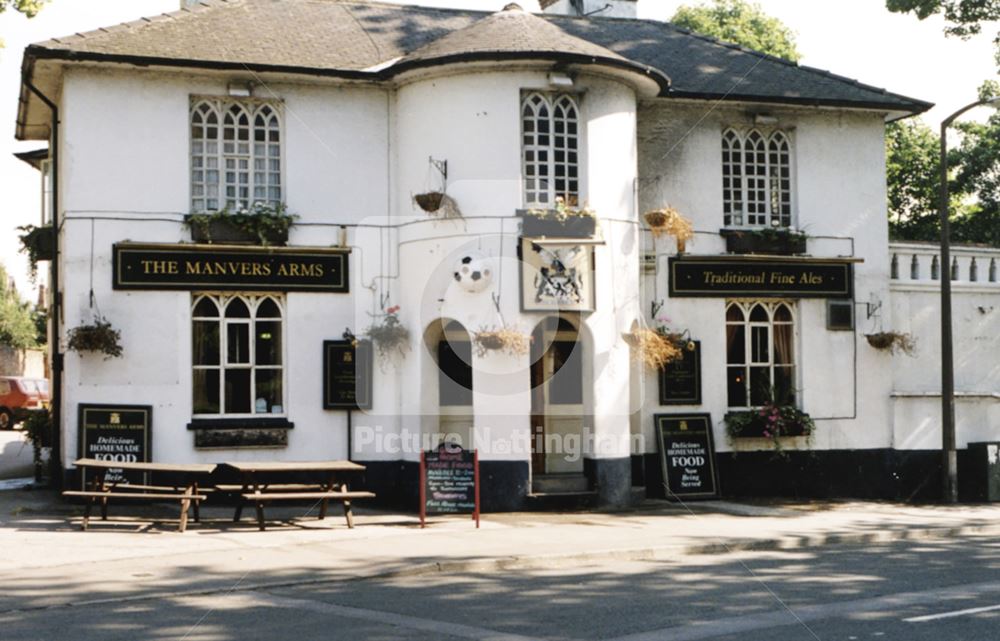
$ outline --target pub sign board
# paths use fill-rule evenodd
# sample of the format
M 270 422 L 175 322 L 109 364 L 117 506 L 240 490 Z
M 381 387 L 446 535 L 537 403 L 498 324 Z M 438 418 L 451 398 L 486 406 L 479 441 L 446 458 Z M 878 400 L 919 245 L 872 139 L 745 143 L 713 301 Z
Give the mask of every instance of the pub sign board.
M 479 528 L 480 502 L 480 482 L 478 450 L 465 450 L 455 443 L 442 443 L 434 450 L 421 452 L 420 471 L 420 509 L 421 527 L 425 527 L 426 515 L 431 514 L 449 514 L 470 513 Z
M 272 248 L 221 246 L 216 248 L 203 245 L 143 244 L 120 243 L 113 246 L 113 288 L 117 290 L 197 290 L 206 289 L 228 291 L 295 291 L 349 293 L 349 250 L 337 248 Z
M 665 491 L 668 499 L 703 498 L 716 498 L 719 493 L 711 419 L 709 414 L 660 414 L 653 416 L 659 444 Z
M 106 404 L 80 404 L 78 412 L 79 430 L 79 453 L 81 458 L 127 462 L 151 462 L 151 428 L 152 406 Z M 145 472 L 132 470 L 108 469 L 104 478 L 107 483 L 134 484 L 148 484 Z
M 708 258 L 696 257 L 671 257 L 669 261 L 669 293 L 671 297 L 707 297 L 774 296 L 804 298 L 851 298 L 853 294 L 853 262 L 845 260 L 815 260 L 768 258 L 764 260 L 731 260 L 715 257 Z
M 682 357 L 668 363 L 659 370 L 659 399 L 660 405 L 700 405 L 702 401 L 701 370 L 701 341 L 692 341 L 694 350 L 682 349 Z
M 323 409 L 367 410 L 372 408 L 373 359 L 371 342 L 366 340 L 353 341 L 347 340 L 323 341 Z

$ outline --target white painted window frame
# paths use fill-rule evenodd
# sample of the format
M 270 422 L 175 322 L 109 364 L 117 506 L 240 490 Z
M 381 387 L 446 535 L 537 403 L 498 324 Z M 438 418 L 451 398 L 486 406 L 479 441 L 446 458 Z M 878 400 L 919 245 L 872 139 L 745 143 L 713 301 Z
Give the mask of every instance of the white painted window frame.
M 725 307 L 726 327 L 735 326 L 744 326 L 744 362 L 740 364 L 731 364 L 728 360 L 728 344 L 727 348 L 727 405 L 729 409 L 742 410 L 758 407 L 752 404 L 751 378 L 750 369 L 767 367 L 769 380 L 773 387 L 775 379 L 775 368 L 790 367 L 793 389 L 798 390 L 798 378 L 800 371 L 799 354 L 799 317 L 797 306 L 794 301 L 780 299 L 778 300 L 727 300 Z M 774 325 L 792 326 L 792 365 L 775 363 Z M 729 370 L 742 367 L 747 405 L 741 406 L 728 406 L 728 390 Z M 768 358 L 755 360 L 753 352 L 753 328 L 765 328 L 768 348 Z M 767 313 L 768 321 L 751 321 L 750 316 L 752 311 L 759 304 Z M 743 314 L 743 320 L 738 322 L 730 321 L 728 317 L 729 308 L 737 306 Z M 782 305 L 789 311 L 791 321 L 775 321 L 775 314 Z M 795 403 L 800 404 L 799 394 L 795 393 Z
M 554 208 L 558 198 L 562 198 L 568 206 L 579 207 L 583 204 L 582 191 L 583 181 L 581 108 L 579 96 L 571 93 L 552 93 L 532 90 L 523 92 L 519 113 L 521 140 L 522 196 L 525 208 Z M 539 123 L 544 123 L 547 129 L 548 143 L 539 143 L 540 132 Z M 568 107 L 572 109 L 572 115 L 556 116 L 560 108 L 566 115 Z M 561 190 L 557 184 L 560 179 L 566 182 Z M 525 115 L 528 109 L 532 110 L 532 115 Z M 541 115 L 543 106 L 547 115 Z M 563 144 L 556 144 L 561 137 Z
M 288 414 L 287 359 L 287 308 L 284 296 L 276 293 L 254 294 L 197 292 L 192 295 L 191 311 L 192 319 L 192 371 L 216 371 L 219 378 L 219 413 L 194 413 L 193 418 L 286 418 Z M 256 413 L 253 407 L 250 413 L 226 413 L 225 372 L 229 369 L 250 369 L 251 404 L 255 404 L 257 371 L 281 371 L 281 404 L 283 413 Z M 219 357 L 217 365 L 194 365 L 193 341 L 195 322 L 217 322 L 219 326 Z M 258 321 L 265 322 L 279 321 L 281 328 L 280 365 L 256 365 L 256 325 Z M 246 363 L 238 362 L 229 363 L 228 326 L 236 324 L 245 324 L 249 326 L 249 359 Z M 234 300 L 241 300 L 247 307 L 250 313 L 249 318 L 227 318 L 225 314 L 227 305 Z M 208 298 L 215 304 L 218 314 L 214 317 L 195 316 L 195 310 L 201 300 Z M 258 318 L 257 313 L 261 304 L 269 299 L 276 304 L 280 314 L 279 318 Z
M 190 158 L 189 202 L 193 213 L 245 209 L 257 202 L 274 207 L 284 202 L 285 195 L 284 128 L 283 105 L 282 101 L 210 96 L 192 96 L 189 114 Z M 232 125 L 227 122 L 236 109 L 246 117 L 245 127 L 236 122 Z M 245 132 L 245 140 L 226 141 L 226 131 Z M 233 193 L 226 192 L 232 187 Z
M 794 136 L 791 130 L 766 130 L 754 128 L 742 132 L 731 126 L 723 130 L 721 140 L 721 151 L 723 190 L 723 223 L 726 228 L 760 229 L 769 227 L 790 228 L 797 223 L 797 215 Z M 763 146 L 763 165 L 748 157 L 747 145 L 753 139 L 759 139 Z M 786 155 L 785 161 L 774 162 L 772 146 L 782 143 L 787 147 L 783 150 L 778 149 L 777 153 Z M 752 201 L 760 208 L 753 212 L 748 211 Z M 750 184 L 756 180 L 763 181 L 759 188 Z M 750 171 L 759 167 L 763 167 L 763 173 Z M 733 142 L 739 144 L 739 149 L 734 152 Z M 787 186 L 781 185 L 782 180 L 787 181 Z M 739 154 L 738 160 L 734 158 L 734 153 Z

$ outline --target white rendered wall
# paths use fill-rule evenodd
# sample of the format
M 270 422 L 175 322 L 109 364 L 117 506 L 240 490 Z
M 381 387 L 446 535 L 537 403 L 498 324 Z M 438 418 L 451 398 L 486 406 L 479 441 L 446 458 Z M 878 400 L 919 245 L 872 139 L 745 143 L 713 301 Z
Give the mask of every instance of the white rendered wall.
M 226 95 L 226 80 L 159 74 L 69 70 L 62 95 L 62 165 L 64 329 L 92 319 L 89 293 L 92 281 L 98 309 L 121 330 L 125 358 L 105 361 L 99 356 L 67 353 L 64 398 L 65 460 L 75 457 L 78 402 L 153 404 L 153 456 L 160 461 L 212 461 L 281 456 L 286 459 L 346 458 L 346 414 L 321 410 L 322 340 L 339 339 L 345 327 L 357 327 L 369 320 L 362 310 L 370 309 L 372 295 L 361 283 L 378 269 L 377 256 L 359 250 L 351 259 L 351 295 L 287 293 L 285 335 L 286 408 L 295 428 L 289 432 L 289 447 L 278 450 L 193 450 L 193 435 L 185 427 L 191 421 L 190 293 L 161 291 L 125 292 L 111 290 L 110 254 L 113 242 L 188 242 L 191 235 L 179 222 L 189 210 L 189 107 L 191 95 Z M 369 89 L 326 88 L 276 84 L 257 89 L 258 97 L 277 95 L 284 103 L 283 150 L 285 193 L 290 211 L 300 216 L 300 225 L 291 230 L 291 244 L 318 246 L 338 244 L 341 224 L 350 224 L 387 211 L 387 101 L 385 93 Z M 358 231 L 351 229 L 347 242 L 354 245 Z
M 815 257 L 853 256 L 864 260 L 855 266 L 856 332 L 839 332 L 826 330 L 826 308 L 823 300 L 800 300 L 797 305 L 798 386 L 802 408 L 818 422 L 813 449 L 853 449 L 890 447 L 893 443 L 889 399 L 891 363 L 868 348 L 861 335 L 868 324 L 864 303 L 888 301 L 888 272 L 883 133 L 884 123 L 878 114 L 771 109 L 781 130 L 792 133 L 794 225 L 809 234 L 808 253 Z M 671 205 L 693 220 L 697 236 L 686 248 L 690 254 L 724 254 L 725 244 L 718 233 L 723 226 L 721 135 L 729 125 L 743 131 L 753 127 L 753 118 L 743 110 L 722 107 L 706 114 L 705 107 L 660 103 L 643 105 L 639 113 L 640 211 Z M 675 329 L 690 329 L 693 339 L 702 340 L 703 406 L 659 408 L 655 376 L 647 376 L 644 433 L 651 439 L 653 412 L 711 411 L 718 450 L 729 449 L 722 420 L 727 408 L 725 381 L 725 298 L 667 298 L 667 255 L 676 252 L 672 239 L 657 241 L 659 278 L 654 286 L 652 273 L 644 275 L 645 314 L 652 299 L 666 302 L 660 313 L 670 318 Z M 647 232 L 644 242 L 649 253 L 653 248 Z
M 287 447 L 276 450 L 194 450 L 191 431 L 190 292 L 111 290 L 110 247 L 118 241 L 173 243 L 190 241 L 181 221 L 189 206 L 189 108 L 191 95 L 225 95 L 225 80 L 164 74 L 70 70 L 62 96 L 64 328 L 91 320 L 91 281 L 99 310 L 120 329 L 126 358 L 104 361 L 98 356 L 67 353 L 64 404 L 67 461 L 76 454 L 76 406 L 83 402 L 153 404 L 154 458 L 163 461 L 346 458 L 345 413 L 321 410 L 322 340 L 338 339 L 346 327 L 360 334 L 379 310 L 379 300 L 402 306 L 401 318 L 412 333 L 411 349 L 403 358 L 376 368 L 374 409 L 355 415 L 355 424 L 398 436 L 426 431 L 437 412 L 433 362 L 419 337 L 430 322 L 445 315 L 459 320 L 470 331 L 500 323 L 491 296 L 498 293 L 505 321 L 530 332 L 546 313 L 521 313 L 516 247 L 520 186 L 520 99 L 522 89 L 547 89 L 546 76 L 538 72 L 478 73 L 413 83 L 392 96 L 376 90 L 273 83 L 257 89 L 257 97 L 277 95 L 284 101 L 283 152 L 285 195 L 289 210 L 301 217 L 290 238 L 290 245 L 337 245 L 343 224 L 351 248 L 351 295 L 287 293 L 285 366 L 287 418 L 295 424 Z M 639 313 L 636 285 L 639 244 L 635 236 L 636 110 L 632 89 L 585 74 L 578 81 L 583 137 L 582 187 L 601 218 L 607 245 L 596 248 L 598 312 L 584 315 L 593 364 L 584 377 L 587 413 L 598 412 L 595 429 L 607 435 L 628 434 L 628 351 L 617 337 Z M 476 423 L 500 444 L 528 434 L 530 407 L 527 359 L 493 355 L 477 360 Z M 411 194 L 440 187 L 427 162 L 429 157 L 449 160 L 449 191 L 467 216 L 464 221 L 438 223 L 411 206 Z M 454 259 L 472 248 L 493 259 L 497 269 L 492 290 L 474 296 L 451 287 Z M 369 460 L 416 459 L 416 451 L 393 452 L 371 445 L 355 450 L 354 457 Z M 528 456 L 499 447 L 483 458 L 524 460 Z M 627 439 L 595 455 L 628 456 Z

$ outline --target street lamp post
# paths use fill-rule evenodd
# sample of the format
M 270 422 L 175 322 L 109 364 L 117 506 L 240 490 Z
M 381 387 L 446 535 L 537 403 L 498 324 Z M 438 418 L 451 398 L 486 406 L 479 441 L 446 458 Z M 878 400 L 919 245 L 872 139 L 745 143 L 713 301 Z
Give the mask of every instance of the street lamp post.
M 939 203 L 941 258 L 941 361 L 942 383 L 942 442 L 944 502 L 956 503 L 958 499 L 956 433 L 954 391 L 954 357 L 953 352 L 951 283 L 952 277 L 950 247 L 949 198 L 947 151 L 947 130 L 954 120 L 971 109 L 982 105 L 1000 106 L 1000 97 L 976 101 L 963 107 L 942 121 L 940 139 L 940 168 Z

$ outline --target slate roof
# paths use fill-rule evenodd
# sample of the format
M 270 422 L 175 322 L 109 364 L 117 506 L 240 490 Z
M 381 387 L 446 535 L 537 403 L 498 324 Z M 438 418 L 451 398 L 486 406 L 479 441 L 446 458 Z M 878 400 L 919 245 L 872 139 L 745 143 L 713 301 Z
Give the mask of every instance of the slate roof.
M 386 71 L 396 74 L 411 68 L 430 66 L 459 60 L 554 59 L 563 61 L 606 65 L 628 69 L 654 78 L 664 91 L 669 88 L 670 81 L 660 70 L 629 59 L 609 49 L 582 38 L 572 35 L 549 21 L 523 10 L 517 4 L 510 4 L 500 11 L 475 21 L 471 25 L 447 34 L 407 54 L 393 63 Z
M 103 29 L 29 45 L 25 53 L 25 68 L 36 59 L 82 60 L 262 71 L 280 71 L 377 80 L 392 76 L 395 66 L 448 58 L 451 54 L 500 51 L 518 44 L 509 42 L 510 29 L 501 29 L 482 12 L 397 5 L 357 0 L 206 0 L 192 8 Z M 535 46 L 539 40 L 552 41 L 548 53 L 565 53 L 626 64 L 638 69 L 655 68 L 654 76 L 671 79 L 669 88 L 661 81 L 661 95 L 681 98 L 716 99 L 865 108 L 912 113 L 924 112 L 931 104 L 692 33 L 660 21 L 628 19 L 533 16 L 521 50 Z

